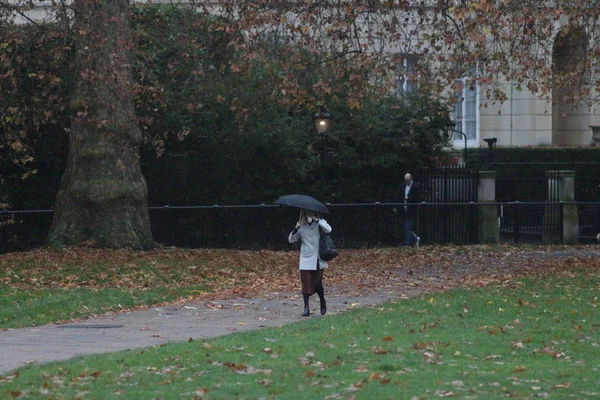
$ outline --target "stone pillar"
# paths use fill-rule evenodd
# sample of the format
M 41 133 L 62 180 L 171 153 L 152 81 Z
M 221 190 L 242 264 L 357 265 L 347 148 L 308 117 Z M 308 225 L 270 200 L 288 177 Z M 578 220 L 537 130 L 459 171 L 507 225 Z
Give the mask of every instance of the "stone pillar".
M 544 243 L 554 244 L 560 242 L 567 245 L 579 244 L 579 233 L 578 212 L 577 205 L 568 203 L 575 201 L 575 181 L 576 171 L 570 170 L 564 170 L 562 171 L 546 171 L 548 182 L 548 202 L 552 203 L 561 202 L 565 202 L 565 204 L 546 207 L 545 218 Z M 562 233 L 562 242 L 560 241 L 557 233 Z M 560 230 L 562 226 L 562 232 Z
M 495 189 L 497 171 L 479 171 L 478 200 L 479 205 L 478 210 L 479 214 L 478 218 L 479 222 L 479 241 L 483 244 L 499 244 L 499 228 L 497 211 Z

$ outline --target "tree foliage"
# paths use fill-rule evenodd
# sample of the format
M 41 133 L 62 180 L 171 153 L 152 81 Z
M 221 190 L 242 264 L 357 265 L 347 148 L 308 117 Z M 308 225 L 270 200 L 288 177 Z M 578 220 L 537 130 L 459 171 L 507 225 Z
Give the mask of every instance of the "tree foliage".
M 399 61 L 408 55 L 422 59 L 417 73 L 421 84 L 439 89 L 446 88 L 458 77 L 473 76 L 472 69 L 477 63 L 477 81 L 486 88 L 488 99 L 505 98 L 499 82 L 510 81 L 541 96 L 549 96 L 553 88 L 560 86 L 574 86 L 580 89 L 571 93 L 573 100 L 586 97 L 591 101 L 598 88 L 597 70 L 599 57 L 597 24 L 600 7 L 597 0 L 513 1 L 482 0 L 465 2 L 456 0 L 376 1 L 311 1 L 303 2 L 248 0 L 224 0 L 218 4 L 201 0 L 185 1 L 185 10 L 194 10 L 197 14 L 213 16 L 211 31 L 213 43 L 223 54 L 236 50 L 239 58 L 225 62 L 215 60 L 222 70 L 243 76 L 259 60 L 264 67 L 263 76 L 269 83 L 269 95 L 271 99 L 302 109 L 311 108 L 334 97 L 342 96 L 352 110 L 359 108 L 366 96 L 380 96 L 393 87 Z M 188 51 L 177 55 L 172 51 L 150 58 L 143 78 L 154 83 L 155 99 L 163 95 L 160 83 L 183 69 L 179 66 L 194 62 L 192 55 L 207 42 L 201 40 L 188 43 Z M 553 68 L 553 55 L 570 34 L 581 38 L 584 54 L 572 69 L 560 71 Z M 49 33 L 62 35 L 66 41 L 71 38 L 69 2 L 57 1 L 51 15 L 56 25 Z M 196 27 L 192 32 L 154 30 L 139 45 L 143 47 L 161 41 L 179 41 L 193 36 L 197 39 L 200 27 Z M 1 0 L 0 7 L 3 12 L 2 27 L 9 26 L 8 10 L 23 14 L 28 7 L 39 6 L 41 2 Z M 153 69 L 153 62 L 170 56 L 169 71 Z M 3 47 L 13 38 L 23 37 L 12 32 L 3 32 Z M 312 71 L 322 65 L 328 71 L 327 75 L 316 78 Z M 182 80 L 185 85 L 201 81 L 201 75 Z M 175 1 L 162 10 L 179 7 Z M 189 14 L 181 13 L 181 18 L 189 20 Z M 221 42 L 214 41 L 217 34 L 222 36 Z M 201 74 L 207 70 L 200 68 L 196 72 Z
M 290 2 L 285 1 L 238 0 L 230 2 L 230 12 L 241 11 L 234 29 L 253 31 L 251 38 L 258 38 L 262 34 L 275 32 L 278 36 L 311 52 L 338 74 L 368 68 L 368 76 L 359 74 L 355 80 L 357 91 L 349 92 L 348 101 L 351 106 L 358 106 L 365 86 L 372 82 L 380 82 L 379 89 L 389 87 L 397 73 L 396 66 L 403 57 L 410 56 L 421 58 L 420 66 L 416 72 L 422 83 L 441 89 L 451 86 L 456 78 L 471 77 L 484 87 L 489 100 L 504 99 L 506 95 L 500 83 L 509 81 L 540 96 L 550 97 L 553 88 L 570 87 L 568 100 L 572 102 L 584 99 L 590 102 L 596 100 L 599 87 L 598 72 L 600 56 L 598 21 L 600 14 L 600 3 L 596 0 L 548 0 L 499 1 L 489 0 L 465 1 L 454 0 L 324 1 Z M 554 52 L 571 39 L 580 49 L 571 48 L 572 67 L 564 70 L 555 68 Z M 296 79 L 290 74 L 285 85 L 293 87 Z M 238 43 L 240 47 L 253 47 L 245 40 Z M 295 65 L 287 60 L 286 65 Z
M 177 54 L 172 50 L 149 56 L 138 65 L 146 93 L 146 110 L 139 120 L 141 128 L 155 121 L 151 111 L 161 112 L 169 93 L 165 92 L 164 83 L 179 80 L 177 97 L 183 100 L 190 85 L 206 83 L 206 73 L 238 75 L 240 79 L 260 64 L 262 77 L 268 84 L 264 99 L 289 105 L 293 112 L 306 111 L 318 105 L 338 100 L 345 101 L 350 109 L 359 109 L 366 98 L 377 98 L 389 92 L 397 75 L 397 64 L 406 56 L 420 58 L 419 68 L 411 73 L 419 80 L 421 87 L 440 91 L 451 86 L 456 78 L 467 76 L 475 78 L 486 91 L 486 100 L 506 99 L 501 82 L 509 81 L 538 95 L 550 98 L 553 88 L 568 87 L 573 89 L 563 94 L 573 101 L 585 100 L 594 103 L 598 89 L 598 21 L 600 6 L 597 0 L 460 1 L 456 0 L 316 1 L 299 2 L 252 0 L 223 0 L 216 7 L 214 2 L 194 0 L 185 2 L 185 10 L 194 10 L 196 14 L 213 16 L 212 26 L 195 26 L 189 33 L 172 27 L 162 31 L 159 23 L 135 44 L 149 49 L 161 42 L 188 42 L 184 52 Z M 1 0 L 1 13 L 2 91 L 18 82 L 21 91 L 25 82 L 15 74 L 15 63 L 21 63 L 14 48 L 26 37 L 34 34 L 40 47 L 47 40 L 72 41 L 70 2 L 57 0 L 51 14 L 54 23 L 51 27 L 24 17 L 29 8 L 41 5 L 39 1 L 13 1 Z M 13 113 L 11 127 L 3 127 L 9 134 L 5 143 L 14 153 L 25 147 L 33 129 L 23 129 L 19 124 L 32 108 L 3 104 L 3 115 Z M 573 41 L 583 47 L 582 57 L 573 55 L 573 67 L 563 70 L 555 68 L 553 54 Z M 44 91 L 69 89 L 71 82 L 56 79 L 64 68 L 38 77 L 34 67 L 33 77 L 38 85 L 44 83 Z M 225 83 L 213 89 L 223 91 L 220 98 L 224 107 L 235 107 L 237 118 L 242 119 L 254 110 L 235 106 L 239 98 Z M 54 120 L 65 96 L 60 92 L 42 112 L 33 112 L 37 119 Z M 207 43 L 215 60 L 197 66 L 192 76 L 177 76 L 194 63 L 196 55 L 207 52 Z M 73 54 L 71 42 L 56 48 L 49 63 L 58 64 Z M 16 30 L 10 23 L 16 17 L 31 22 L 31 31 Z M 160 13 L 179 6 L 175 2 L 156 12 L 156 21 L 160 21 Z M 181 12 L 180 19 L 190 21 L 190 13 Z M 192 101 L 183 105 L 191 109 L 199 105 Z M 154 137 L 153 141 L 160 147 L 162 138 Z M 235 53 L 236 59 L 220 57 Z M 25 155 L 21 162 L 32 162 Z M 185 129 L 174 134 L 186 135 Z
M 140 84 L 142 88 L 163 87 L 164 103 L 144 108 L 150 100 L 139 101 L 138 116 L 149 115 L 153 122 L 146 127 L 150 138 L 158 138 L 160 157 L 154 161 L 151 155 L 143 160 L 145 174 L 151 183 L 149 204 L 243 204 L 271 201 L 284 192 L 307 192 L 334 201 L 363 201 L 390 197 L 403 170 L 423 167 L 428 157 L 440 153 L 443 143 L 439 131 L 445 122 L 447 107 L 427 94 L 400 99 L 387 95 L 377 100 L 365 95 L 359 109 L 352 109 L 346 101 L 351 85 L 332 85 L 331 93 L 323 95 L 334 116 L 333 131 L 323 138 L 317 135 L 310 121 L 315 108 L 288 101 L 274 87 L 281 70 L 257 59 L 239 66 L 247 69 L 243 72 L 230 69 L 247 54 L 235 49 L 225 47 L 240 36 L 221 31 L 222 21 L 171 7 L 139 9 L 138 36 L 146 47 L 137 53 L 139 65 L 145 64 L 145 57 L 154 57 L 157 85 Z M 316 64 L 303 73 L 298 85 L 299 91 L 310 94 L 315 82 L 328 82 L 334 78 L 326 64 Z M 290 54 L 294 52 L 290 46 L 270 38 L 254 49 L 265 54 Z M 174 64 L 172 57 L 164 54 L 188 54 L 191 61 Z M 175 35 L 156 35 L 174 28 L 179 40 L 171 40 Z M 316 57 L 304 51 L 299 56 Z
M 46 22 L 27 13 L 33 8 L 39 12 L 42 1 L 0 1 L 0 122 L 3 164 L 25 177 L 39 172 L 36 150 L 42 143 L 65 142 L 58 136 L 86 118 L 107 135 L 95 139 L 120 137 L 121 127 L 131 133 L 139 128 L 142 139 L 164 157 L 144 164 L 149 175 L 170 167 L 173 174 L 156 178 L 173 188 L 174 202 L 186 199 L 227 199 L 232 202 L 271 198 L 275 189 L 314 191 L 330 200 L 367 198 L 381 192 L 381 181 L 419 164 L 441 146 L 435 134 L 443 118 L 443 103 L 430 102 L 458 79 L 469 75 L 486 89 L 486 100 L 504 100 L 501 83 L 508 80 L 538 95 L 549 96 L 555 88 L 570 87 L 568 92 L 557 91 L 572 101 L 591 100 L 597 91 L 598 44 L 596 27 L 600 8 L 596 1 L 555 0 L 550 7 L 536 0 L 512 1 L 479 0 L 470 2 L 446 0 L 390 1 L 313 1 L 299 2 L 252 0 L 196 1 L 152 7 L 140 6 L 127 24 L 133 24 L 130 38 L 115 24 L 120 15 L 98 20 L 105 37 L 95 37 L 80 25 L 82 2 L 53 1 Z M 419 58 L 418 69 L 407 73 L 419 82 L 421 97 L 403 100 L 388 98 L 398 73 L 397 64 L 407 56 Z M 306 126 L 312 112 L 325 104 L 336 114 L 336 125 L 330 136 L 318 138 Z M 95 72 L 73 69 L 93 46 L 105 47 Z M 581 47 L 570 68 L 554 68 L 554 53 L 568 48 L 571 42 Z M 81 92 L 81 83 L 93 79 L 100 83 L 112 82 L 108 90 L 92 89 L 86 105 L 73 99 Z M 135 163 L 138 138 L 132 142 L 115 140 L 111 146 L 130 148 L 127 164 Z M 96 11 L 120 2 L 129 10 L 129 2 L 101 1 L 87 2 L 82 9 Z M 104 112 L 125 116 L 129 121 L 105 125 Z M 71 138 L 70 153 L 77 152 L 91 135 L 84 134 L 78 142 Z M 173 186 L 177 182 L 194 187 L 193 195 Z M 165 191 L 154 187 L 150 193 L 163 200 Z
M 360 109 L 352 109 L 346 101 L 349 85 L 333 85 L 331 93 L 323 95 L 334 116 L 333 131 L 326 137 L 318 138 L 310 120 L 315 107 L 285 100 L 285 96 L 273 86 L 282 72 L 259 60 L 248 63 L 239 62 L 246 54 L 228 45 L 240 35 L 224 32 L 222 19 L 171 6 L 154 6 L 135 9 L 132 22 L 135 101 L 135 115 L 145 137 L 142 165 L 150 186 L 150 204 L 234 204 L 270 201 L 283 192 L 306 191 L 329 198 L 333 201 L 348 200 L 385 199 L 402 170 L 420 167 L 426 158 L 442 146 L 437 127 L 443 122 L 445 108 L 441 102 L 432 101 L 425 96 L 395 100 L 387 95 L 376 101 L 365 95 Z M 18 176 L 10 190 L 14 198 L 19 192 L 16 187 L 37 187 L 45 183 L 48 174 L 56 178 L 64 168 L 64 153 L 46 154 L 52 146 L 32 142 L 31 149 L 37 153 L 31 163 L 54 163 L 54 167 L 37 168 L 42 177 L 32 176 L 23 184 Z M 315 63 L 303 73 L 299 90 L 307 94 L 313 90 L 313 82 L 329 82 L 334 78 L 326 64 L 316 63 L 316 57 L 304 51 L 302 57 L 312 57 Z M 278 54 L 291 54 L 293 48 L 269 37 L 260 50 L 276 59 Z M 50 139 L 63 143 L 61 132 L 46 129 L 29 132 L 26 138 Z M 62 82 L 72 81 L 74 72 L 66 65 L 58 71 Z M 49 54 L 64 51 L 63 42 L 47 45 Z M 64 129 L 70 127 L 67 112 L 57 122 Z M 30 53 L 23 50 L 22 56 L 36 59 L 42 50 Z M 45 68 L 27 60 L 24 69 Z M 27 98 L 8 99 L 29 104 Z M 24 207 L 23 199 L 15 198 L 16 203 Z M 47 201 L 43 207 L 51 207 L 53 202 Z M 237 64 L 246 71 L 230 67 Z

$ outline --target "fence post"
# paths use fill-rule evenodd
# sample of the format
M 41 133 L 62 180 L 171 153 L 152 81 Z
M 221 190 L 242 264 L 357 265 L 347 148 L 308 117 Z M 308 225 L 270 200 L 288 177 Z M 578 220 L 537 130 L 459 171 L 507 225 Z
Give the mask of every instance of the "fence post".
M 520 241 L 520 201 L 516 201 L 512 203 L 514 208 L 513 211 L 513 242 L 517 245 Z
M 561 208 L 562 222 L 562 234 L 563 244 L 570 245 L 578 244 L 579 240 L 579 232 L 578 209 L 576 204 L 571 204 L 563 203 Z M 561 184 L 559 190 L 559 201 L 564 202 L 575 202 L 575 181 L 576 171 L 572 170 L 567 170 L 565 171 L 560 171 L 560 176 Z
M 559 232 L 562 222 L 560 218 L 560 213 L 556 211 L 560 205 L 552 204 L 547 204 L 544 208 L 543 231 L 543 244 L 560 244 L 561 242 Z M 551 170 L 546 172 L 548 189 L 547 200 L 548 203 L 556 203 L 560 201 L 559 188 L 561 184 L 559 175 L 561 171 Z
M 0 213 L 0 254 L 3 254 L 7 252 L 7 242 L 6 237 L 7 237 L 6 233 L 6 229 L 8 222 L 8 217 L 6 213 L 6 210 L 1 210 Z
M 560 170 L 558 171 L 546 171 L 548 182 L 548 202 L 553 203 L 561 203 L 556 205 L 550 205 L 546 207 L 546 214 L 544 220 L 545 243 L 573 245 L 579 243 L 579 226 L 577 205 L 566 203 L 575 201 L 575 181 L 576 171 L 572 170 Z
M 496 171 L 479 171 L 478 197 L 479 209 L 479 242 L 485 244 L 495 244 L 499 243 L 499 231 L 495 191 Z

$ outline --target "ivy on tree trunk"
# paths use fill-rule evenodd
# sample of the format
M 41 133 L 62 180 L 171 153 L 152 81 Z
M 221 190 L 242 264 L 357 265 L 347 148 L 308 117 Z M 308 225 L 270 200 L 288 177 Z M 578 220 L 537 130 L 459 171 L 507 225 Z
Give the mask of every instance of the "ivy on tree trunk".
M 147 204 L 147 186 L 139 165 L 139 149 L 142 139 L 134 114 L 131 63 L 130 0 L 76 0 L 73 4 L 76 20 L 73 30 L 77 45 L 77 77 L 71 101 L 72 120 L 70 133 L 68 163 L 57 194 L 54 218 L 48 240 L 50 245 L 59 246 L 85 243 L 106 248 L 122 248 L 147 249 L 153 246 Z

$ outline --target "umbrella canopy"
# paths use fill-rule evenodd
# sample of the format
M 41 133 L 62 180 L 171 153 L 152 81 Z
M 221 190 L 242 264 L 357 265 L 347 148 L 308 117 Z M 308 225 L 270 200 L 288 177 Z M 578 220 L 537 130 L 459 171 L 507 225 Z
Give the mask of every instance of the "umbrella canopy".
M 330 213 L 328 209 L 324 204 L 312 197 L 306 195 L 296 194 L 280 196 L 275 203 L 276 204 L 289 206 L 308 210 L 313 211 L 320 213 Z

